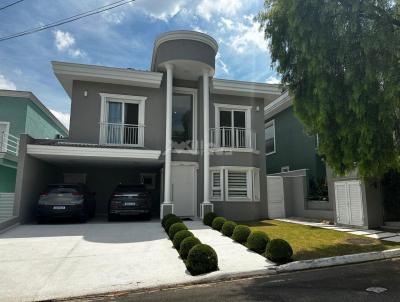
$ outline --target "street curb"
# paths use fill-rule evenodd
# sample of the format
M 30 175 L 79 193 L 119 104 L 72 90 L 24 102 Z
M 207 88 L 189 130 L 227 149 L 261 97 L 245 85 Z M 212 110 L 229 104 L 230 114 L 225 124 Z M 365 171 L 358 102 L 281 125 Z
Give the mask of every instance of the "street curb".
M 305 260 L 288 263 L 283 265 L 270 267 L 269 270 L 274 271 L 277 273 L 281 273 L 304 270 L 336 266 L 348 264 L 353 264 L 371 261 L 388 259 L 398 257 L 400 257 L 400 248 L 382 251 L 363 253 L 348 255 L 331 257 L 323 258 L 312 260 Z

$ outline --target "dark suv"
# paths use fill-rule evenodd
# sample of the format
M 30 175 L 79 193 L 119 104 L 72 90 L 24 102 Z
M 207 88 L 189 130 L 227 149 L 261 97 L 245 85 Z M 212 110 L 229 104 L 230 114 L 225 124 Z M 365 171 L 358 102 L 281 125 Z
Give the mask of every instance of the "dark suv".
M 145 185 L 118 185 L 115 189 L 110 199 L 108 209 L 108 217 L 109 221 L 113 221 L 120 216 L 134 216 L 140 215 L 145 217 L 150 220 L 151 216 L 151 205 L 152 201 L 150 192 L 147 191 Z
M 40 224 L 52 218 L 77 218 L 80 222 L 85 222 L 95 214 L 96 203 L 94 193 L 90 192 L 88 188 L 85 184 L 69 184 L 64 183 L 60 184 L 54 184 L 48 185 L 45 191 L 41 193 L 38 203 L 37 210 L 37 219 Z

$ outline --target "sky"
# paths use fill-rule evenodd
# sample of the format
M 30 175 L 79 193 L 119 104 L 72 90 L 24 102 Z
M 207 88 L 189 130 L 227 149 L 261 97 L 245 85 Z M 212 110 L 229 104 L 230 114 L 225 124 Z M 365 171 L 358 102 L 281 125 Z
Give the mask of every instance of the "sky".
M 0 42 L 0 89 L 23 90 L 32 91 L 68 128 L 70 107 L 70 99 L 54 75 L 51 66 L 51 61 L 61 61 L 146 70 L 150 69 L 152 51 L 155 38 L 163 32 L 177 30 L 196 30 L 210 35 L 218 41 L 219 49 L 216 59 L 216 72 L 215 77 L 227 79 L 273 83 L 279 83 L 279 76 L 271 67 L 271 61 L 264 35 L 259 29 L 259 25 L 253 18 L 263 7 L 263 0 L 137 0 L 130 4 L 96 15 L 54 28 L 14 39 Z M 0 37 L 22 31 L 91 10 L 116 0 L 26 0 L 0 11 Z M 0 6 L 13 2 L 13 0 L 2 0 Z

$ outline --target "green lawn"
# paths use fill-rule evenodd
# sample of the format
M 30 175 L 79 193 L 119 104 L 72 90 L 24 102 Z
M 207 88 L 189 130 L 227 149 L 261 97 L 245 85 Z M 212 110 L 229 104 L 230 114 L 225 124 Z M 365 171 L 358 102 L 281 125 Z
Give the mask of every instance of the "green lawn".
M 286 240 L 292 247 L 294 252 L 293 259 L 298 260 L 314 259 L 318 258 L 358 253 L 374 251 L 378 251 L 395 248 L 400 248 L 400 244 L 387 242 L 369 238 L 367 237 L 354 235 L 342 232 L 307 226 L 296 224 L 283 222 L 275 220 L 263 220 L 263 221 L 240 223 L 247 225 L 253 230 L 258 230 L 263 231 L 268 235 L 270 239 L 279 238 Z

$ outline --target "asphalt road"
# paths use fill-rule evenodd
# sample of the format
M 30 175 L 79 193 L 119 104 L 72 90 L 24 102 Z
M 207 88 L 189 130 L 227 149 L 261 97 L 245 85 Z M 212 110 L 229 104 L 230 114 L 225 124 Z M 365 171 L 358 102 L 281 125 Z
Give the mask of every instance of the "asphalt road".
M 218 301 L 294 301 L 298 302 L 307 301 L 321 301 L 326 302 L 333 301 L 337 302 L 352 301 L 400 301 L 400 259 L 395 260 L 389 260 L 337 267 L 284 274 L 272 276 L 253 278 L 180 288 L 142 293 L 128 293 L 123 295 L 83 299 L 78 301 L 89 301 L 148 302 L 153 301 L 162 302 L 172 301 L 170 302 L 188 301 L 192 302 L 205 301 L 209 302 Z M 369 292 L 365 290 L 371 287 L 376 287 L 388 289 L 381 293 Z

